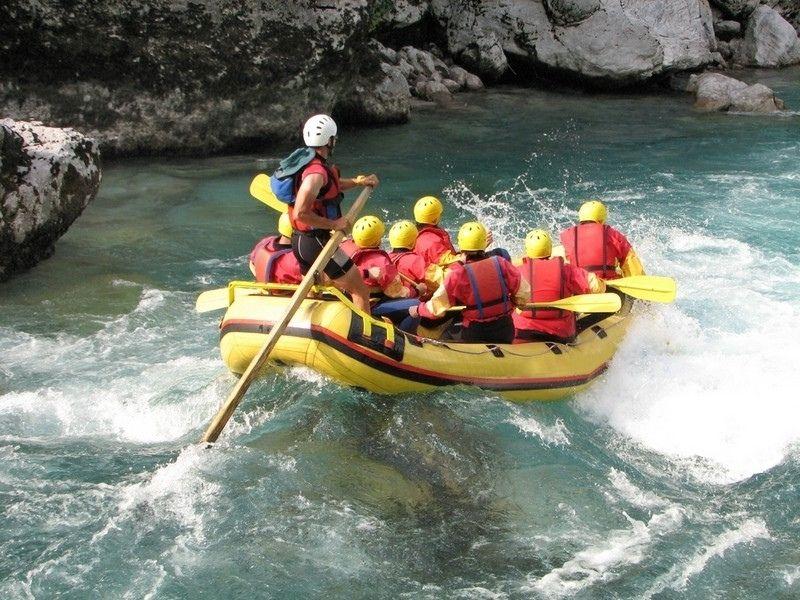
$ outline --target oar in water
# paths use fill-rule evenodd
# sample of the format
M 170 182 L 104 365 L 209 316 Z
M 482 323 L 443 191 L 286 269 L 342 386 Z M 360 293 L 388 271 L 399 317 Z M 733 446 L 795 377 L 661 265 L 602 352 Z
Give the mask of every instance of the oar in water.
M 614 313 L 621 309 L 621 299 L 617 294 L 609 293 L 602 294 L 589 294 L 577 295 L 551 302 L 547 302 L 531 303 L 526 305 L 525 309 L 542 309 L 551 308 L 583 313 Z M 450 311 L 455 311 L 464 310 L 466 306 L 456 306 L 448 309 Z
M 674 301 L 676 296 L 676 281 L 670 277 L 641 275 L 642 276 L 633 276 L 612 280 L 607 280 L 606 285 L 622 292 L 631 297 L 655 302 L 666 303 L 670 303 Z
M 295 291 L 290 303 L 282 318 L 275 323 L 259 351 L 253 359 L 204 433 L 202 441 L 209 443 L 215 442 L 252 382 L 268 359 L 269 355 L 300 305 L 306 297 L 308 292 L 313 285 L 316 274 L 323 269 L 340 244 L 344 236 L 343 231 L 335 231 Z M 347 215 L 348 220 L 352 222 L 366 202 L 372 190 L 372 187 L 366 187 L 357 198 Z
M 288 205 L 277 198 L 272 191 L 269 176 L 265 174 L 259 174 L 255 176 L 250 185 L 249 191 L 252 196 L 278 212 L 285 213 L 288 211 Z

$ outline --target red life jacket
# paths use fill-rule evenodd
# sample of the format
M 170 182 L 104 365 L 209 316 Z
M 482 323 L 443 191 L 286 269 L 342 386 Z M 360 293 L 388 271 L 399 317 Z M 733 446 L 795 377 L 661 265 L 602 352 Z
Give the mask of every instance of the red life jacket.
M 302 279 L 302 274 L 290 247 L 284 247 L 277 243 L 279 236 L 271 236 L 261 240 L 255 247 L 251 253 L 250 260 L 253 264 L 256 281 L 264 283 L 299 283 Z
M 389 257 L 399 273 L 416 283 L 423 283 L 425 274 L 425 262 L 423 258 L 417 254 L 409 250 L 400 250 L 389 253 Z M 402 277 L 403 284 L 411 293 L 411 297 L 416 297 L 419 295 L 417 289 L 411 282 Z
M 361 273 L 364 281 L 366 285 L 376 287 L 383 289 L 391 283 L 398 274 L 388 254 L 384 251 L 378 248 L 358 248 L 352 255 L 352 260 Z M 371 267 L 378 267 L 382 270 L 380 279 L 376 279 L 368 275 L 368 269 Z
M 469 281 L 470 287 L 469 298 L 465 299 L 466 308 L 462 314 L 463 322 L 476 321 L 491 321 L 510 314 L 513 310 L 513 306 L 500 263 L 496 255 L 475 262 L 465 263 L 463 267 Z
M 414 248 L 414 252 L 424 258 L 427 264 L 437 264 L 443 253 L 448 250 L 455 255 L 455 250 L 450 239 L 448 232 L 436 226 L 430 225 L 423 225 L 420 230 Z
M 301 187 L 302 177 L 306 170 L 313 165 L 321 165 L 327 173 L 327 181 L 320 190 L 317 197 L 313 202 L 311 208 L 312 212 L 324 218 L 334 220 L 342 217 L 341 204 L 343 196 L 340 186 L 340 173 L 338 167 L 328 165 L 326 161 L 318 155 L 294 176 L 294 190 L 295 196 Z M 290 204 L 288 210 L 290 221 L 294 230 L 306 232 L 315 230 L 315 228 L 300 222 L 294 217 L 294 204 Z
M 563 269 L 564 262 L 561 257 L 534 259 L 525 257 L 520 271 L 521 275 L 529 282 L 531 289 L 531 302 L 551 302 L 564 298 L 566 293 Z M 563 318 L 566 311 L 558 309 L 532 309 L 524 311 L 525 315 L 533 319 L 553 320 Z
M 608 226 L 604 224 L 593 222 L 579 224 L 568 229 L 561 234 L 561 240 L 570 264 L 581 267 L 605 279 L 612 279 L 618 277 L 615 267 L 615 256 L 609 251 Z
M 347 238 L 340 243 L 340 247 L 351 259 L 355 253 L 360 249 L 351 238 Z

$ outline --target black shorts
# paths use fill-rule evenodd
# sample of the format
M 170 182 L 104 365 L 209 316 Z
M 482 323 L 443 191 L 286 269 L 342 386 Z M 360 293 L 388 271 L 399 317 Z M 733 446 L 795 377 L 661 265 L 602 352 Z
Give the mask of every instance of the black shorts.
M 299 263 L 302 273 L 306 274 L 325 246 L 331 236 L 330 232 L 318 230 L 311 232 L 293 232 L 291 240 L 293 252 Z M 340 248 L 338 248 L 322 271 L 331 279 L 335 280 L 341 278 L 353 267 L 353 263 L 349 256 Z
M 463 327 L 461 341 L 475 343 L 479 342 L 488 343 L 511 343 L 514 338 L 515 330 L 512 317 L 509 315 L 489 321 L 481 322 L 472 322 L 469 327 Z

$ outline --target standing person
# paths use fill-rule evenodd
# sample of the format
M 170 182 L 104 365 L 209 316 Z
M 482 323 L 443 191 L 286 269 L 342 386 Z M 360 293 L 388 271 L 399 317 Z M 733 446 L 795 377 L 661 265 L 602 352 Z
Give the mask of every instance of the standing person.
M 462 315 L 462 341 L 473 342 L 510 343 L 514 338 L 514 328 L 512 313 L 515 306 L 523 307 L 529 302 L 530 294 L 529 285 L 510 262 L 499 256 L 488 256 L 485 252 L 488 234 L 484 225 L 477 221 L 463 224 L 458 233 L 458 246 L 464 257 L 464 263 L 458 262 L 452 264 L 446 273 L 443 285 L 439 287 L 430 300 L 410 308 L 409 313 L 411 317 L 439 318 L 452 306 L 465 305 Z
M 551 302 L 579 294 L 596 293 L 604 293 L 606 288 L 604 281 L 588 271 L 567 263 L 560 257 L 552 257 L 552 239 L 546 231 L 538 229 L 529 232 L 525 240 L 526 255 L 518 269 L 523 279 L 529 283 L 532 302 Z M 567 310 L 549 309 L 521 309 L 513 313 L 513 319 L 516 330 L 516 340 L 529 341 L 553 341 L 564 343 L 573 342 L 576 334 L 576 314 Z
M 298 284 L 302 281 L 302 273 L 298 262 L 292 251 L 291 240 L 293 230 L 287 213 L 282 213 L 278 222 L 279 235 L 267 236 L 257 243 L 250 255 L 250 269 L 257 281 L 265 283 Z
M 646 274 L 641 263 L 628 240 L 622 233 L 605 223 L 607 216 L 607 208 L 601 201 L 591 200 L 582 204 L 578 212 L 579 224 L 564 231 L 560 237 L 567 259 L 571 264 L 585 269 L 604 279 L 615 279 L 620 277 L 618 270 L 626 277 Z
M 312 117 L 304 124 L 303 135 L 306 146 L 314 150 L 316 156 L 294 175 L 296 197 L 288 212 L 294 232 L 291 239 L 293 252 L 305 274 L 331 238 L 331 230 L 346 231 L 351 225 L 342 214 L 341 207 L 343 192 L 356 186 L 377 186 L 379 182 L 376 175 L 361 176 L 351 179 L 340 178 L 339 169 L 328 162 L 336 144 L 337 126 L 331 117 L 321 114 Z M 338 249 L 324 268 L 324 272 L 332 281 L 335 286 L 351 294 L 354 304 L 365 313 L 370 314 L 369 290 L 362 280 L 359 273 L 346 253 Z

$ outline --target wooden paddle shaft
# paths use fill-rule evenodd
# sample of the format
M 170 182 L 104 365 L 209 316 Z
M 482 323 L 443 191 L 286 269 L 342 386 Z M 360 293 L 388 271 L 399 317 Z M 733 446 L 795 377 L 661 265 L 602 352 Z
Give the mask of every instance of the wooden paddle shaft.
M 202 437 L 202 442 L 215 442 L 254 379 L 267 360 L 277 342 L 314 283 L 315 275 L 325 267 L 343 239 L 345 234 L 340 231 L 335 231 L 297 288 L 283 317 L 273 326 L 260 350 L 253 359 L 232 390 L 222 407 L 217 413 Z M 372 187 L 366 187 L 357 198 L 347 215 L 347 219 L 351 222 L 365 204 L 372 190 Z

